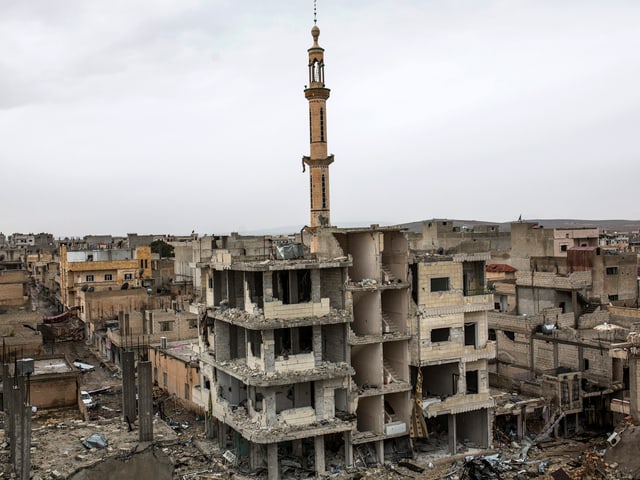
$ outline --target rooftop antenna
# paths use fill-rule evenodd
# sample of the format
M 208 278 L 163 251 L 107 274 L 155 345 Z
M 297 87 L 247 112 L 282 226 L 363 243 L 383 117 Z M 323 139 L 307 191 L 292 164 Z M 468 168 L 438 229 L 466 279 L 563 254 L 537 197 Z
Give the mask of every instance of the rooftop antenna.
M 313 4 L 313 8 L 314 24 L 315 26 L 317 23 L 317 11 L 316 0 L 314 0 Z

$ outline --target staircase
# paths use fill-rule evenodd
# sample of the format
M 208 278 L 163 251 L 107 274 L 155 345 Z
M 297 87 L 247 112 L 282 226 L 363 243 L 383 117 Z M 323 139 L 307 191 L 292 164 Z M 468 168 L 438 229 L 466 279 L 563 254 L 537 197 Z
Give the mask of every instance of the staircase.
M 396 327 L 395 327 L 387 314 L 383 312 L 381 316 L 382 318 L 382 332 L 383 334 L 388 333 L 392 333 L 398 330 L 397 329 Z
M 395 371 L 387 360 L 383 360 L 383 362 L 384 384 L 388 384 L 393 383 L 400 382 L 404 381 L 400 377 Z
M 398 280 L 397 279 L 393 274 L 389 268 L 385 266 L 382 266 L 382 283 L 385 284 L 394 283 Z
M 598 304 L 588 304 L 583 310 L 581 313 L 581 315 L 588 314 L 592 313 L 598 309 L 600 305 Z

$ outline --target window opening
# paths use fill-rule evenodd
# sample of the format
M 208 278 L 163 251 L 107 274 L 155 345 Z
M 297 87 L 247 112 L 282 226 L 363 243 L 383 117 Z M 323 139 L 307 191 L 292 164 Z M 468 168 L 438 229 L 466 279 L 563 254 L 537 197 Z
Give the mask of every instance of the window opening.
M 447 277 L 442 277 L 438 278 L 431 278 L 430 282 L 431 288 L 431 292 L 447 291 L 450 289 L 449 282 L 449 278 Z
M 437 328 L 431 330 L 431 343 L 445 342 L 449 341 L 450 337 L 450 328 Z

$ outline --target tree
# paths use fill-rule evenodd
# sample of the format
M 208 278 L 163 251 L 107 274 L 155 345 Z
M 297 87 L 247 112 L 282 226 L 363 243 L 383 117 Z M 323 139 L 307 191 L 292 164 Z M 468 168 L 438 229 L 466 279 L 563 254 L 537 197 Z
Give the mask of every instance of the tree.
M 174 247 L 167 243 L 162 240 L 155 240 L 150 244 L 151 252 L 159 254 L 161 258 L 174 257 Z

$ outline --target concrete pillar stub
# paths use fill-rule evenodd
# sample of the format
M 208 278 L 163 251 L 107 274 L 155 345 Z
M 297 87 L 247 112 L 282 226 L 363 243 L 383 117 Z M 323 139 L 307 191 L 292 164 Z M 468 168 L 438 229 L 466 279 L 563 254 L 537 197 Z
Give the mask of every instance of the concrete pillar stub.
M 135 355 L 133 351 L 122 351 L 122 370 L 123 402 L 123 419 L 127 420 L 133 423 L 136 418 L 136 406 L 135 377 Z
M 629 363 L 630 407 L 630 412 L 635 422 L 640 422 L 640 399 L 639 397 L 640 393 L 639 389 L 640 385 L 640 370 L 638 366 L 640 358 L 629 354 Z
M 152 365 L 150 361 L 138 361 L 138 391 L 139 423 L 139 440 L 142 442 L 153 440 L 153 394 L 152 371 Z
M 29 480 L 31 471 L 30 459 L 31 437 L 31 424 L 32 414 L 31 405 L 22 405 L 21 434 L 21 457 L 20 474 L 19 476 L 20 480 Z
M 7 412 L 8 403 L 7 399 L 9 395 L 9 387 L 8 389 L 9 383 L 9 365 L 3 362 L 2 368 L 3 400 L 4 398 L 3 405 L 3 412 Z

